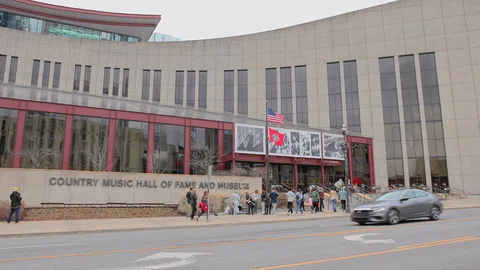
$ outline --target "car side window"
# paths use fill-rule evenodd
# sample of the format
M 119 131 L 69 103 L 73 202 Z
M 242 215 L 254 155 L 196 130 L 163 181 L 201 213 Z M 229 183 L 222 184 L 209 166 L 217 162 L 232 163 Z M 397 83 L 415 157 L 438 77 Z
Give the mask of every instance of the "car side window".
M 414 191 L 410 191 L 412 190 L 405 192 L 402 197 L 403 198 L 413 199 L 415 198 L 415 194 Z
M 423 191 L 417 190 L 419 191 L 415 191 L 415 194 L 416 198 L 423 198 L 428 197 L 429 194 Z

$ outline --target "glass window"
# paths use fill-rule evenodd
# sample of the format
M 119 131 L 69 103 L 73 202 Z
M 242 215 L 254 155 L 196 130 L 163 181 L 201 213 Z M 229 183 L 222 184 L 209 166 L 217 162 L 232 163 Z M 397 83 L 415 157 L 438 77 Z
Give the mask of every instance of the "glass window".
M 188 71 L 187 74 L 187 100 L 186 102 L 188 107 L 195 107 L 195 75 L 196 77 L 195 71 Z
M 218 130 L 205 128 L 191 127 L 190 148 L 191 146 L 190 159 L 190 166 L 191 174 L 195 174 L 204 175 L 207 173 L 209 165 L 216 166 L 218 161 Z
M 83 92 L 89 92 L 90 87 L 91 73 L 91 66 L 85 66 L 84 83 L 83 88 Z
M 26 118 L 25 129 L 22 153 L 22 168 L 53 169 L 60 170 L 62 166 L 64 130 L 65 128 L 65 115 L 61 114 L 49 113 L 32 111 L 28 111 Z
M 331 129 L 341 130 L 343 123 L 343 111 L 341 90 L 340 65 L 337 61 L 337 63 L 328 63 L 327 66 L 328 88 L 329 97 L 330 125 Z
M 74 79 L 73 90 L 78 91 L 80 89 L 81 71 L 81 65 L 75 65 L 74 75 Z
M 120 73 L 120 69 L 118 68 L 114 68 L 113 81 L 113 91 L 112 95 L 114 96 L 118 96 L 119 95 Z
M 234 111 L 234 73 L 233 69 L 228 71 L 224 71 L 224 111 L 233 113 Z
M 183 105 L 183 100 L 184 82 L 184 71 L 176 71 L 175 88 L 175 104 L 178 105 Z
M 224 144 L 224 155 L 228 155 L 232 153 L 233 149 L 233 134 L 231 130 L 224 130 L 223 134 Z
M 123 79 L 122 90 L 122 97 L 128 97 L 129 83 L 129 69 L 123 69 L 123 76 L 122 81 Z
M 149 100 L 150 84 L 150 70 L 143 70 L 142 87 L 142 100 Z
M 296 98 L 296 113 L 297 123 L 304 124 L 308 124 L 308 102 L 307 85 L 306 70 L 306 66 L 295 66 L 295 76 Z
M 14 150 L 15 142 L 16 130 L 18 118 L 18 111 L 9 109 L 0 109 L 0 119 L 1 123 L 0 138 L 0 168 L 11 168 L 13 165 Z
M 361 133 L 360 113 L 359 102 L 358 86 L 357 67 L 356 61 L 349 61 L 344 63 L 344 70 L 345 84 L 346 100 L 347 120 L 348 130 L 354 132 Z
M 11 59 L 9 74 L 9 77 L 8 82 L 11 83 L 15 83 L 16 81 L 17 70 L 18 64 L 18 57 L 16 57 L 12 56 Z
M 285 120 L 291 122 L 293 121 L 292 95 L 292 76 L 291 74 L 292 72 L 290 67 L 283 67 L 285 68 L 280 68 L 280 77 L 281 83 L 280 81 L 281 97 L 281 113 L 285 116 Z
M 51 62 L 47 61 L 44 62 L 44 67 L 42 79 L 42 87 L 49 87 L 49 79 L 51 66 Z
M 199 96 L 198 107 L 204 109 L 208 108 L 207 107 L 207 71 L 200 71 L 199 74 Z
M 162 71 L 160 70 L 154 70 L 153 89 L 153 101 L 160 101 L 161 85 L 161 79 Z
M 55 62 L 54 66 L 54 70 L 53 81 L 52 88 L 57 89 L 58 89 L 60 84 L 61 68 L 61 63 L 57 62 Z
M 147 172 L 147 160 L 148 138 L 148 123 L 135 121 L 121 120 L 116 120 L 115 157 L 115 171 L 122 172 Z
M 237 98 L 238 114 L 241 114 L 248 115 L 248 71 L 246 70 L 238 70 L 238 77 L 237 94 Z
M 155 173 L 184 174 L 184 158 L 185 126 L 180 126 L 161 124 L 155 124 L 155 130 L 154 149 L 153 158 L 149 165 L 152 172 Z
M 104 70 L 103 91 L 103 94 L 106 95 L 110 94 L 109 93 L 110 75 L 110 69 L 109 67 L 105 67 Z
M 269 107 L 277 111 L 277 73 L 276 68 L 270 68 L 266 69 L 266 96 L 267 102 Z
M 6 65 L 7 57 L 6 55 L 0 55 L 0 82 L 4 82 L 5 73 L 6 69 Z
M 108 143 L 109 119 L 80 116 L 74 116 L 73 124 L 71 148 L 71 154 L 69 168 L 73 170 L 100 171 L 105 171 L 109 166 L 113 166 L 115 164 L 108 164 L 107 159 Z
M 40 60 L 33 60 L 32 76 L 31 83 L 32 86 L 38 86 L 39 76 L 40 64 Z

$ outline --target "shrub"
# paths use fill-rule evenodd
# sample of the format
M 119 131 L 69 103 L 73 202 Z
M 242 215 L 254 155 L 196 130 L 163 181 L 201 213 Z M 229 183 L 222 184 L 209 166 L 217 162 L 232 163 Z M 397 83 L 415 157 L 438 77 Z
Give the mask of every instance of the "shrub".
M 4 200 L 0 201 L 0 221 L 7 221 L 8 216 L 10 212 L 10 201 L 7 201 Z M 22 203 L 20 211 L 20 215 L 19 219 L 22 220 L 24 220 L 26 216 L 25 206 L 25 202 L 23 200 Z M 14 214 L 13 219 L 14 221 L 15 216 Z
M 224 212 L 224 198 L 228 196 L 225 195 L 214 191 L 210 191 L 210 197 L 209 195 L 210 203 L 209 201 L 210 209 L 210 213 L 214 213 L 215 212 L 219 213 Z M 187 189 L 182 195 L 181 199 L 178 206 L 178 211 L 183 214 L 190 214 L 191 212 L 191 207 L 187 202 L 186 195 L 188 191 Z M 203 191 L 197 190 L 197 207 L 198 209 L 198 205 L 201 201 L 201 199 L 203 195 Z M 229 202 L 231 201 L 230 199 Z

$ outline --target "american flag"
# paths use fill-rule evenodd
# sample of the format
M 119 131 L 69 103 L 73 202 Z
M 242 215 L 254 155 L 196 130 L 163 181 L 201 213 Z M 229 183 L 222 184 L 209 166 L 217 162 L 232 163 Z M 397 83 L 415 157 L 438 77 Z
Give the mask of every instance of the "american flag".
M 267 117 L 268 122 L 271 122 L 276 123 L 281 125 L 285 125 L 284 124 L 285 117 L 281 114 L 277 112 L 273 109 L 269 107 L 267 107 L 268 116 Z

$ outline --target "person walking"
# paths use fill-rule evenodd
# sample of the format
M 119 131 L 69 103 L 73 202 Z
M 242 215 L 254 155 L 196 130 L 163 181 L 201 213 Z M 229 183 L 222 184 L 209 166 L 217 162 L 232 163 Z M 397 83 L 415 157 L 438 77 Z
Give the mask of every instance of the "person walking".
M 334 212 L 337 212 L 338 196 L 338 195 L 335 189 L 332 189 L 330 192 L 330 197 L 332 204 L 332 208 Z
M 287 196 L 287 214 L 288 216 L 291 212 L 293 215 L 293 203 L 295 196 L 294 190 L 292 188 L 291 190 L 287 192 L 286 196 Z
M 323 212 L 323 209 L 325 209 L 324 202 L 324 195 L 325 197 L 324 191 L 322 187 L 320 187 L 319 190 L 319 204 L 320 212 Z
M 276 216 L 277 202 L 277 201 L 279 195 L 275 189 L 273 189 L 269 196 L 271 200 L 272 213 L 270 213 L 274 216 Z
M 11 193 L 10 197 L 11 203 L 10 208 L 10 212 L 7 221 L 7 223 L 10 223 L 12 220 L 13 215 L 15 212 L 15 223 L 18 223 L 19 221 L 20 211 L 22 198 L 20 194 L 19 189 L 18 187 L 15 187 L 13 192 Z
M 271 198 L 268 196 L 266 196 L 265 203 L 265 215 L 270 215 L 271 213 L 272 207 Z
M 193 188 L 191 187 L 187 193 L 186 195 L 187 203 L 191 208 L 191 206 L 192 192 Z M 188 213 L 187 211 L 186 218 L 188 218 L 191 216 Z M 189 209 L 191 210 L 193 209 Z
M 257 208 L 258 210 L 260 197 L 258 190 L 255 190 L 253 194 L 252 195 L 252 199 L 255 207 L 254 209 L 254 213 L 257 213 L 258 212 Z
M 296 204 L 296 211 L 295 215 L 298 215 L 299 210 L 303 216 L 303 206 L 302 208 L 303 200 L 303 196 L 302 192 L 298 191 L 295 196 Z
M 347 193 L 345 189 L 345 187 L 343 187 L 339 192 L 339 197 L 341 204 L 343 213 L 344 212 L 346 211 L 346 203 L 348 194 Z
M 237 192 L 234 192 L 233 196 L 232 194 L 232 199 L 234 207 L 234 216 L 238 216 L 239 210 L 240 201 L 240 197 Z
M 315 212 L 316 214 L 319 210 L 318 203 L 319 205 L 319 194 L 316 189 L 313 189 L 312 196 L 312 208 L 311 212 L 313 213 Z
M 208 211 L 208 191 L 204 191 L 204 194 L 202 198 L 200 204 L 199 202 L 199 207 L 201 211 L 200 213 L 196 219 L 198 221 L 201 216 Z
M 191 220 L 194 220 L 194 217 L 197 211 L 197 200 L 196 189 L 192 189 L 191 192 L 191 203 L 192 211 L 190 216 Z
M 302 207 L 302 209 L 305 213 L 305 204 L 309 205 L 309 193 L 307 189 L 306 188 L 303 192 Z
M 262 214 L 265 214 L 266 201 L 267 197 L 267 193 L 263 190 L 261 194 L 261 200 Z

